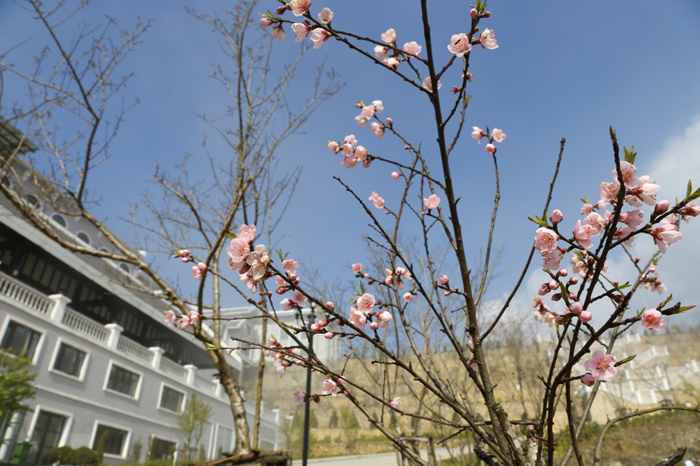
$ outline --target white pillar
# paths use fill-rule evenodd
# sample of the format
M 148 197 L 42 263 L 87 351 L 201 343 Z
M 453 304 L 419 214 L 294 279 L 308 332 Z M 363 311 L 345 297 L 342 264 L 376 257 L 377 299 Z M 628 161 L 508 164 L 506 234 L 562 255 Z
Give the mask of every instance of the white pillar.
M 666 390 L 670 390 L 670 385 L 669 381 L 667 377 L 663 377 L 662 380 L 663 389 Z
M 690 364 L 691 364 L 691 368 L 693 372 L 698 372 L 700 369 L 695 359 L 691 359 Z
M 197 369 L 198 370 L 197 366 L 191 365 L 193 364 L 190 364 L 183 366 L 186 371 L 186 383 L 193 386 L 194 382 Z
M 224 391 L 223 386 L 221 383 L 217 383 L 215 390 L 215 395 L 217 398 L 221 398 L 223 391 Z
M 652 345 L 650 349 L 652 356 L 657 356 L 657 352 L 655 346 Z
M 630 390 L 634 391 L 635 389 L 634 383 L 633 380 L 630 380 L 628 381 Z
M 152 358 L 151 365 L 154 369 L 159 370 L 162 359 L 162 355 L 164 354 L 165 350 L 159 347 L 149 347 L 148 350 L 153 354 Z
M 651 390 L 650 388 L 650 393 L 651 399 L 653 404 L 657 404 L 658 403 L 655 391 L 656 390 L 652 388 Z
M 109 333 L 107 341 L 107 346 L 111 348 L 116 349 L 119 341 L 120 336 L 124 329 L 119 325 L 115 323 L 105 325 L 105 327 L 108 331 L 109 329 Z
M 62 323 L 65 312 L 66 307 L 72 300 L 60 293 L 58 294 L 49 295 L 49 299 L 51 299 L 54 304 L 50 312 L 50 316 L 51 320 L 55 322 Z
M 663 375 L 660 366 L 656 365 L 655 368 L 655 373 L 657 377 L 663 377 Z
M 643 404 L 643 402 L 642 395 L 640 390 L 636 390 L 635 393 L 638 405 L 639 404 Z

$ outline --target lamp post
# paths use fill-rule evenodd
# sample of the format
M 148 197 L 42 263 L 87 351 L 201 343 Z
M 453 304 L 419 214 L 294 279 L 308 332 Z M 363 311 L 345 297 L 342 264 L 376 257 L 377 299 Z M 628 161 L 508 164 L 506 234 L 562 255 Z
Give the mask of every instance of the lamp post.
M 311 399 L 310 395 L 311 387 L 311 367 L 308 363 L 307 369 L 306 394 L 304 428 L 302 462 L 302 466 L 307 466 L 309 446 L 310 416 L 310 407 Z M 309 351 L 313 351 L 313 334 L 309 331 L 307 334 Z M 313 322 L 315 319 L 313 304 L 311 304 L 310 307 L 309 322 Z M 310 354 L 307 354 L 307 360 L 310 359 Z M 303 314 L 302 317 L 301 315 L 303 324 Z M 300 316 L 302 311 L 300 310 Z

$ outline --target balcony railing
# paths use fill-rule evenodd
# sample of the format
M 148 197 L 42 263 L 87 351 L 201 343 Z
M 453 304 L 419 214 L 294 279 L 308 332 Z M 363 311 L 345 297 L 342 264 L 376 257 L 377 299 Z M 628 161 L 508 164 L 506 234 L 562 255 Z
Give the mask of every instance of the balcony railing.
M 0 274 L 0 295 L 10 300 L 27 307 L 41 314 L 47 315 L 53 306 L 53 302 L 47 297 L 35 291 L 16 280 L 15 280 L 4 274 Z

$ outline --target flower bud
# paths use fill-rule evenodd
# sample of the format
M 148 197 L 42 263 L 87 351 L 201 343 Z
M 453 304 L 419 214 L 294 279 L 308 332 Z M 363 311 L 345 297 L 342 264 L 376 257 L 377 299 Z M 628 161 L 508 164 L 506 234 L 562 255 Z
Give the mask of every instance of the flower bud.
M 477 10 L 473 8 L 470 11 L 470 13 L 471 17 L 475 19 L 476 18 L 478 17 L 478 10 Z
M 569 299 L 573 301 L 574 300 L 576 299 L 575 293 L 571 292 L 569 294 Z
M 448 296 L 452 294 L 453 293 L 449 290 L 445 290 L 444 292 L 444 296 Z
M 335 305 L 332 301 L 328 301 L 326 304 L 326 308 L 331 311 L 333 311 L 335 309 Z
M 568 270 L 566 269 L 560 269 L 558 273 L 559 276 L 564 277 L 568 275 Z
M 443 274 L 437 278 L 437 281 L 440 285 L 445 286 L 449 286 L 449 279 L 447 275 Z
M 557 301 L 561 300 L 562 296 L 562 294 L 561 293 L 557 293 L 552 295 L 551 300 L 556 302 Z
M 491 12 L 489 11 L 487 11 L 482 14 L 482 17 L 487 18 L 489 18 L 491 16 Z
M 559 286 L 559 282 L 556 280 L 552 280 L 546 285 L 548 286 L 550 290 L 554 290 L 558 288 Z
M 497 147 L 493 144 L 487 144 L 485 148 L 488 153 L 493 154 L 497 151 Z
M 581 322 L 585 323 L 589 322 L 592 318 L 592 314 L 590 311 L 584 310 L 579 314 L 579 318 L 581 321 Z
M 332 332 L 326 332 L 324 335 L 325 338 L 329 340 L 333 339 L 334 337 L 334 333 Z
M 400 176 L 398 172 L 392 172 L 391 174 L 391 178 L 394 180 L 398 180 Z
M 370 277 L 371 277 L 369 273 L 366 273 L 362 276 L 366 279 L 370 279 Z
M 391 118 L 387 118 L 386 121 L 386 125 L 390 127 L 394 126 L 393 125 L 393 119 Z
M 568 283 L 570 284 L 568 285 L 576 285 L 578 282 L 578 277 L 571 277 Z
M 557 325 L 562 325 L 566 324 L 567 320 L 568 320 L 568 316 L 564 314 L 559 314 L 555 313 L 555 317 L 554 320 Z
M 379 327 L 377 322 L 371 322 L 370 324 L 370 328 L 373 330 L 377 330 L 378 326 Z
M 555 209 L 550 216 L 550 220 L 553 225 L 557 225 L 558 224 L 563 220 L 563 216 L 562 212 L 558 209 Z
M 584 385 L 589 386 L 589 387 L 594 385 L 595 383 L 595 379 L 592 375 L 587 373 L 581 379 L 581 381 Z
M 681 211 L 682 214 L 688 216 L 697 217 L 700 213 L 700 206 L 691 204 L 689 204 L 682 208 Z
M 367 158 L 362 159 L 362 164 L 363 168 L 368 168 L 371 166 L 372 160 L 370 157 L 365 157 Z
M 583 310 L 583 308 L 580 302 L 575 302 L 571 304 L 570 304 L 569 308 L 570 312 L 571 312 L 577 315 L 581 313 Z
M 316 332 L 320 331 L 319 330 L 319 328 L 318 324 L 315 323 L 311 325 L 311 331 Z
M 274 20 L 270 18 L 264 17 L 260 19 L 260 26 L 264 28 L 267 27 L 271 26 L 274 22 Z
M 653 263 L 651 266 L 650 264 L 648 271 L 649 269 L 649 273 L 655 273 L 656 271 L 656 267 Z
M 289 274 L 289 278 L 291 281 L 295 281 L 297 278 L 296 274 Z
M 287 8 L 285 7 L 287 6 L 281 6 L 277 8 L 276 13 L 279 15 L 283 15 Z
M 666 212 L 669 208 L 670 204 L 668 200 L 664 200 L 660 201 L 656 204 L 654 209 L 653 216 L 658 216 Z

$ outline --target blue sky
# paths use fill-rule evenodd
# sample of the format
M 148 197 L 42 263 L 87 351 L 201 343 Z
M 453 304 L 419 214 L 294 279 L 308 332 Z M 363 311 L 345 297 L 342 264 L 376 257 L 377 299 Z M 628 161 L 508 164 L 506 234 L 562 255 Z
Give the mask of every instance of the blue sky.
M 531 245 L 535 227 L 526 218 L 541 212 L 561 137 L 568 141 L 552 208 L 560 208 L 573 227 L 582 197 L 597 198 L 600 181 L 610 180 L 613 164 L 607 126 L 614 125 L 622 145 L 637 149 L 639 172 L 659 179 L 651 169 L 663 170 L 673 164 L 660 198 L 680 197 L 688 177 L 700 184 L 698 120 L 700 100 L 700 3 L 690 0 L 664 4 L 632 0 L 613 2 L 523 2 L 493 2 L 488 9 L 494 14 L 480 25 L 496 31 L 500 47 L 492 52 L 475 47 L 470 69 L 474 74 L 466 126 L 501 127 L 509 136 L 498 150 L 503 190 L 495 244 L 505 249 L 499 275 L 490 292 L 497 299 L 514 283 Z M 302 180 L 280 230 L 278 247 L 330 280 L 351 277 L 348 265 L 367 258 L 362 236 L 370 232 L 363 212 L 331 176 L 339 176 L 365 198 L 375 190 L 391 204 L 397 201 L 401 187 L 388 177 L 392 169 L 378 164 L 346 171 L 325 144 L 353 133 L 373 154 L 401 158 L 402 144 L 388 137 L 380 140 L 354 122 L 356 100 L 383 100 L 386 116 L 433 160 L 436 152 L 427 98 L 332 40 L 318 49 L 309 52 L 289 96 L 293 105 L 308 89 L 311 71 L 323 61 L 338 72 L 346 86 L 311 118 L 302 133 L 289 139 L 278 154 L 283 171 L 303 166 Z M 91 187 L 103 197 L 98 213 L 125 238 L 133 237 L 132 228 L 118 220 L 149 186 L 155 160 L 164 168 L 173 167 L 186 151 L 202 158 L 201 140 L 205 135 L 222 158 L 229 155 L 194 114 L 220 115 L 227 104 L 222 88 L 209 78 L 215 62 L 225 64 L 215 34 L 184 11 L 193 3 L 174 0 L 93 2 L 78 17 L 91 24 L 104 21 L 104 14 L 117 19 L 120 29 L 132 26 L 137 17 L 155 22 L 121 70 L 135 73 L 125 93 L 127 101 L 138 98 L 141 104 L 127 116 L 112 151 L 118 156 L 95 172 Z M 490 157 L 466 133 L 453 156 L 453 173 L 460 186 L 462 217 L 467 225 L 470 255 L 485 243 L 494 188 Z M 396 28 L 399 45 L 414 39 L 423 46 L 418 1 L 315 0 L 312 10 L 327 6 L 335 12 L 333 26 L 377 38 L 389 27 Z M 0 53 L 29 38 L 8 56 L 20 64 L 47 40 L 37 21 L 10 1 L 0 2 Z M 446 47 L 452 34 L 467 31 L 469 5 L 463 1 L 429 1 L 433 40 L 439 62 L 450 58 Z M 670 248 L 668 273 L 680 282 L 678 291 L 662 274 L 661 278 L 678 297 L 690 297 L 697 280 L 689 279 L 699 240 L 689 237 Z M 284 43 L 274 43 L 278 70 L 299 52 L 290 30 Z M 200 1 L 195 5 L 199 12 L 223 12 L 236 2 Z M 441 94 L 446 99 L 459 75 L 457 70 L 444 76 Z M 3 106 L 23 92 L 8 80 Z M 277 1 L 262 1 L 260 11 L 276 7 Z M 539 279 L 532 277 L 528 284 L 536 289 Z M 69 40 L 71 29 L 61 31 Z M 241 302 L 231 297 L 231 306 Z

